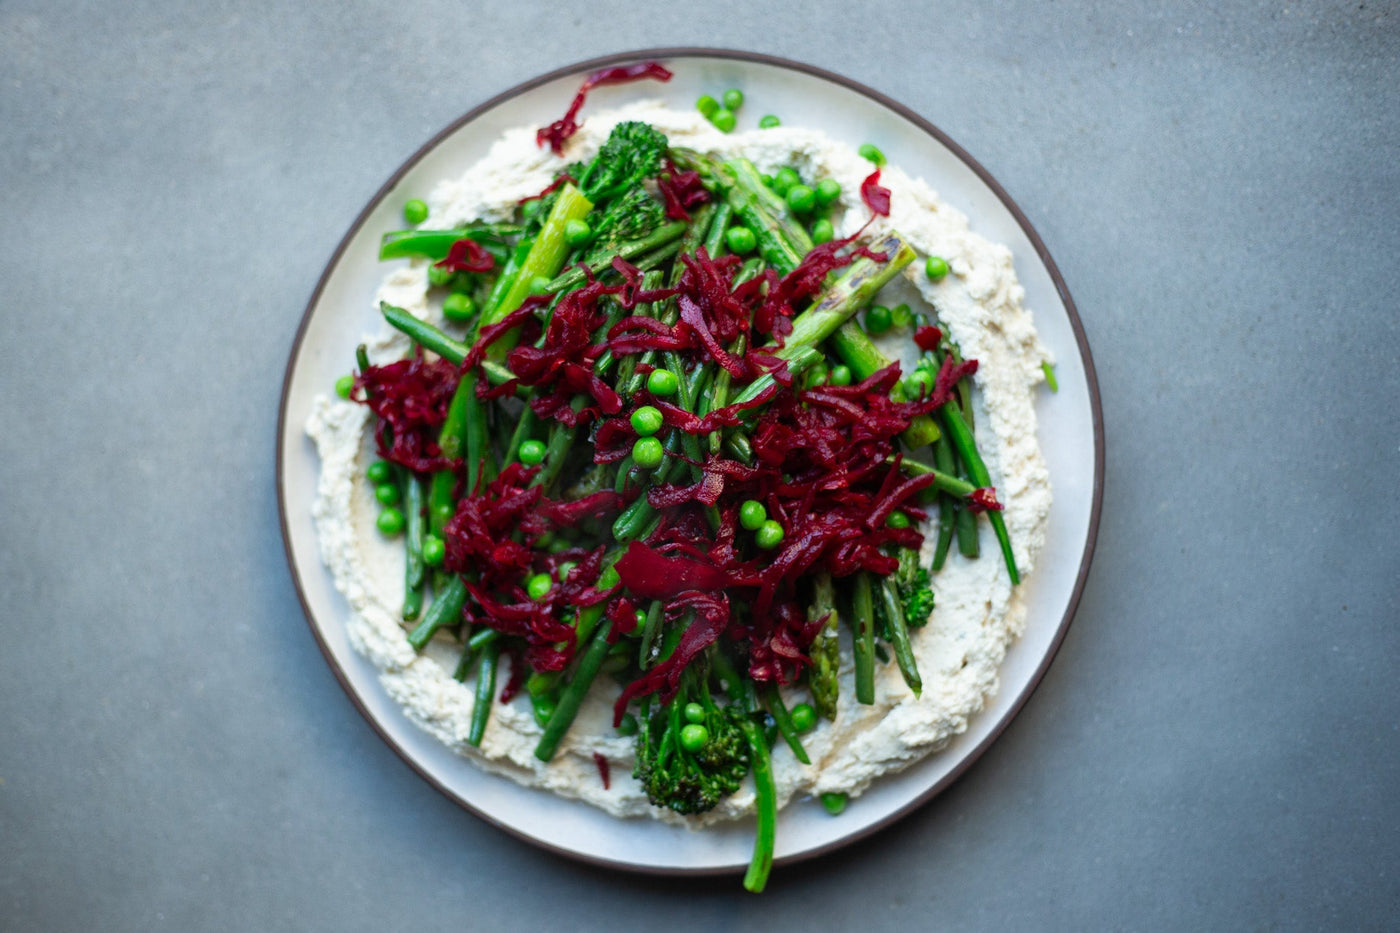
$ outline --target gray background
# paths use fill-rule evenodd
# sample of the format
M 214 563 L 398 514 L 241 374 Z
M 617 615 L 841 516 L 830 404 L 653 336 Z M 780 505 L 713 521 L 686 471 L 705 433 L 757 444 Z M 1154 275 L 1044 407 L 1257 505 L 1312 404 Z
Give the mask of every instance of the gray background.
M 557 14 L 531 3 L 110 5 L 0 1 L 0 606 L 0 927 L 7 929 L 924 929 L 1393 929 L 1400 899 L 1397 713 L 1400 354 L 1400 9 L 1394 3 L 1165 5 L 1154 3 L 789 3 L 577 4 Z M 283 558 L 273 483 L 274 426 L 283 367 L 304 304 L 340 236 L 378 186 L 422 142 L 469 107 L 545 69 L 616 50 L 678 44 L 732 45 L 807 60 L 885 91 L 943 127 L 999 179 L 1039 229 L 1075 296 L 1097 360 L 1108 439 L 1108 475 L 1098 552 L 1078 616 L 1050 673 L 1021 716 L 960 783 L 894 828 L 837 855 L 777 873 L 762 899 L 741 894 L 736 879 L 660 881 L 574 865 L 492 830 L 429 788 L 378 739 L 344 696 L 309 634 Z

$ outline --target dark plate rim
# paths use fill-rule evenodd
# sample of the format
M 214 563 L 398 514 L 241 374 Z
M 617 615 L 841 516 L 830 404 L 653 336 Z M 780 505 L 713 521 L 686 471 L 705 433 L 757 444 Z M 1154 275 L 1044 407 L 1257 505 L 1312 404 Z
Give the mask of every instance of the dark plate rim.
M 285 369 L 277 422 L 276 479 L 279 520 L 288 565 L 306 621 L 322 654 L 354 706 L 386 744 L 418 775 L 449 799 L 483 821 L 519 839 L 568 858 L 599 866 L 664 876 L 715 876 L 741 873 L 744 866 L 693 869 L 651 867 L 579 853 L 515 829 L 487 815 L 440 782 L 401 747 L 365 706 L 315 625 L 292 549 L 283 469 L 288 399 L 293 371 L 313 311 L 331 275 L 351 241 L 375 208 L 411 169 L 446 138 L 491 108 L 556 79 L 629 62 L 683 58 L 725 59 L 778 67 L 814 76 L 855 91 L 902 116 L 950 150 L 990 188 L 1016 220 L 1049 273 L 1068 314 L 1085 372 L 1092 413 L 1095 461 L 1092 505 L 1085 545 L 1071 597 L 1048 650 L 1027 685 L 990 732 L 949 773 L 904 807 L 831 843 L 774 860 L 778 867 L 816 858 L 869 837 L 929 802 L 963 775 L 1002 734 L 1040 684 L 1063 643 L 1082 596 L 1095 550 L 1103 499 L 1105 446 L 1101 399 L 1093 359 L 1077 308 L 1058 268 L 1035 228 L 1006 190 L 976 159 L 934 124 L 892 98 L 857 81 L 813 65 L 758 52 L 702 47 L 673 47 L 620 52 L 577 62 L 526 80 L 494 96 L 466 112 L 428 140 L 393 173 L 359 213 L 329 259 L 303 312 Z

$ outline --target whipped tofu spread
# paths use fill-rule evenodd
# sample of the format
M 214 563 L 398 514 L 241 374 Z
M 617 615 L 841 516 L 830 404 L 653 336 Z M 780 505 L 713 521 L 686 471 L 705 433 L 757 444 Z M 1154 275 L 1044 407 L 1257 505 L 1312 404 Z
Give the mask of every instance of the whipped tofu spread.
M 461 646 L 442 635 L 419 654 L 410 647 L 399 613 L 403 597 L 403 543 L 384 539 L 375 529 L 377 505 L 363 471 L 374 458 L 368 408 L 328 394 L 317 401 L 307 427 L 322 463 L 314 515 L 323 559 L 347 605 L 345 622 L 352 646 L 377 667 L 383 687 L 414 722 L 476 765 L 519 782 L 592 804 L 620 817 L 645 816 L 697 826 L 751 813 L 754 801 L 751 779 L 710 813 L 686 818 L 652 805 L 632 776 L 633 740 L 612 729 L 612 705 L 621 689 L 609 678 L 599 678 L 552 763 L 539 762 L 532 753 L 541 732 L 525 697 L 495 707 L 479 749 L 467 743 L 475 686 L 452 679 Z M 920 300 L 937 308 L 937 320 L 980 367 L 973 378 L 977 439 L 997 491 L 1021 574 L 1031 575 L 1046 539 L 1052 487 L 1036 436 L 1035 390 L 1049 355 L 1038 338 L 1007 248 L 971 232 L 966 216 L 944 202 L 929 185 L 892 164 L 883 167 L 879 183 L 890 190 L 890 215 L 876 218 L 864 231 L 872 238 L 895 229 L 920 253 L 945 257 L 952 271 L 937 283 L 925 277 L 922 262 L 913 263 L 882 294 L 882 303 Z M 894 663 L 877 663 L 875 705 L 856 703 L 848 630 L 842 630 L 841 697 L 835 721 L 823 721 L 802 739 L 812 763 L 803 766 L 780 741 L 772 753 L 779 804 L 811 794 L 843 792 L 856 796 L 878 779 L 944 747 L 998 689 L 998 665 L 1025 625 L 1024 590 L 1012 587 L 988 523 L 980 521 L 982 558 L 967 561 L 953 548 L 933 582 L 937 605 L 927 625 L 911 632 L 924 687 L 921 698 L 912 695 Z M 568 163 L 591 157 L 617 121 L 645 120 L 667 135 L 673 145 L 724 156 L 743 155 L 768 174 L 787 164 L 806 178 L 833 178 L 843 191 L 832 219 L 838 237 L 854 234 L 871 218 L 858 193 L 872 166 L 849 145 L 814 129 L 785 126 L 724 134 L 695 112 L 677 112 L 654 100 L 588 116 L 561 158 L 537 145 L 532 125 L 507 131 L 485 157 L 456 178 L 439 182 L 428 201 L 432 228 L 446 228 L 473 220 L 509 220 L 520 200 L 538 192 Z M 395 263 L 375 297 L 429 320 L 441 321 L 441 294 L 429 287 L 426 261 Z M 386 325 L 365 338 L 372 362 L 388 362 L 409 352 L 408 339 Z M 882 349 L 910 364 L 917 354 L 905 330 L 881 340 Z M 936 531 L 936 512 L 925 528 L 924 565 L 930 562 Z M 610 788 L 601 781 L 595 752 L 611 763 Z

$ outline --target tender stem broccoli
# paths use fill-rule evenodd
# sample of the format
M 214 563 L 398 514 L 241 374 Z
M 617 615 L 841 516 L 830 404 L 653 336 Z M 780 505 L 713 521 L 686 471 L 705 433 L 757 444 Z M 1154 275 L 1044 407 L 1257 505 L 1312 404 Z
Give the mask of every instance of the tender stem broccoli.
M 895 574 L 895 581 L 898 595 L 901 602 L 907 624 L 912 627 L 920 627 L 926 623 L 935 605 L 935 597 L 930 584 L 929 571 L 919 563 L 919 552 L 912 548 L 901 548 L 899 554 L 899 566 Z
M 702 661 L 695 664 L 682 677 L 681 687 L 674 698 L 653 715 L 644 717 L 636 741 L 636 764 L 633 772 L 652 803 L 685 815 L 710 811 L 721 799 L 734 793 L 750 769 L 749 749 L 739 722 L 743 717 L 736 709 L 718 707 L 711 695 Z M 704 712 L 698 723 L 686 718 L 687 709 L 695 709 L 694 703 Z
M 628 121 L 616 125 L 594 159 L 577 173 L 578 186 L 589 200 L 596 203 L 613 198 L 636 187 L 645 179 L 655 177 L 660 169 L 668 144 L 667 136 L 648 124 L 636 121 Z

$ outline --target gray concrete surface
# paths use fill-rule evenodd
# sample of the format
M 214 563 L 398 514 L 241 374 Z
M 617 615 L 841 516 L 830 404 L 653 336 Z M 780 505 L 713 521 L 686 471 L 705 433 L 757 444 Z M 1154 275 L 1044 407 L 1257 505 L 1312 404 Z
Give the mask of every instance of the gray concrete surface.
M 1400 9 L 1394 2 L 885 4 L 621 3 L 599 0 L 547 14 L 542 4 L 89 4 L 3 0 L 0 10 L 0 606 L 0 927 L 7 930 L 732 929 L 1394 929 L 1400 908 L 1400 704 L 1394 682 L 1400 655 L 1400 325 Z M 883 90 L 941 125 L 1002 181 L 1040 230 L 1076 298 L 1098 362 L 1108 440 L 1108 481 L 1099 551 L 1078 618 L 1045 683 L 1009 730 L 957 786 L 897 826 L 836 856 L 778 873 L 764 898 L 744 897 L 733 880 L 658 881 L 576 866 L 502 835 L 441 798 L 379 741 L 344 696 L 309 635 L 282 556 L 272 475 L 279 383 L 297 321 L 325 260 L 368 196 L 425 139 L 470 106 L 546 68 L 615 50 L 690 43 L 738 46 L 811 61 Z

